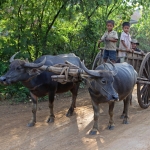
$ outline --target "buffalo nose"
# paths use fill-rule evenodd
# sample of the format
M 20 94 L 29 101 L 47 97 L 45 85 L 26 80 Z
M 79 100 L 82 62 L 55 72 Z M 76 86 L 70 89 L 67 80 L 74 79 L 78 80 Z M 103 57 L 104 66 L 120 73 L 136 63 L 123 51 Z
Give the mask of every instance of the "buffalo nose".
M 118 95 L 114 95 L 111 97 L 115 100 L 118 100 Z
M 6 81 L 6 77 L 1 76 L 0 79 L 0 81 Z

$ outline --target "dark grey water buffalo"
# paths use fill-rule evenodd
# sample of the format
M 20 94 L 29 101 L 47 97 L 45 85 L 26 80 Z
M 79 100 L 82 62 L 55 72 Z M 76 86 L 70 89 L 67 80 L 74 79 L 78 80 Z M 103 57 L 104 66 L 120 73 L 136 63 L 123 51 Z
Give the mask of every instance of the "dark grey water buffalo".
M 108 127 L 110 130 L 114 128 L 113 111 L 115 100 L 123 100 L 124 102 L 124 108 L 123 112 L 121 116 L 123 118 L 123 124 L 128 124 L 128 111 L 129 103 L 132 98 L 132 92 L 137 80 L 137 74 L 133 67 L 130 65 L 126 63 L 117 63 L 113 65 L 109 64 L 101 65 L 96 68 L 96 70 L 88 70 L 82 63 L 82 67 L 87 74 L 90 75 L 88 79 L 87 78 L 88 82 L 90 79 L 90 84 L 89 91 L 92 101 L 93 108 L 94 112 L 94 125 L 91 131 L 90 130 L 90 134 L 96 134 L 98 130 L 99 112 L 99 104 L 102 103 L 108 102 L 109 104 L 109 112 L 110 118 Z M 115 66 L 115 72 L 117 73 L 115 76 L 113 72 L 108 70 L 112 70 Z M 108 69 L 107 71 L 105 66 L 107 66 Z
M 56 64 L 63 63 L 67 60 L 68 61 L 69 61 L 75 65 L 80 67 L 81 62 L 79 58 L 73 54 L 64 54 L 55 56 L 47 55 L 41 57 L 34 61 L 34 63 L 30 63 L 24 60 L 16 59 L 14 59 L 14 58 L 16 54 L 11 57 L 10 62 L 11 63 L 9 69 L 6 74 L 0 77 L 0 82 L 7 85 L 21 81 L 23 85 L 29 89 L 30 91 L 31 96 L 33 104 L 33 106 L 32 110 L 33 116 L 31 120 L 28 124 L 28 126 L 33 126 L 36 122 L 36 117 L 37 105 L 38 97 L 42 97 L 48 94 L 49 96 L 49 101 L 50 115 L 47 121 L 48 122 L 53 122 L 55 117 L 53 111 L 53 105 L 55 93 L 61 93 L 66 92 L 70 90 L 72 94 L 72 103 L 66 115 L 70 117 L 73 113 L 76 103 L 76 99 L 79 86 L 79 83 L 72 83 L 72 82 L 65 84 L 61 84 L 52 80 L 51 76 L 55 74 L 54 73 L 46 71 L 41 72 L 38 68 L 43 65 L 52 66 Z

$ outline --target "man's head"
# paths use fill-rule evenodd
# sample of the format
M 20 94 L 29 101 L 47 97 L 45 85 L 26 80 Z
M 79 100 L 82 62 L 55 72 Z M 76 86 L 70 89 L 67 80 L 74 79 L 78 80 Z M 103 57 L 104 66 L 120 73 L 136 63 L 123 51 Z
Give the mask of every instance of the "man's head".
M 131 41 L 132 49 L 136 49 L 139 44 L 139 43 L 136 39 L 132 39 Z
M 122 25 L 123 30 L 125 33 L 129 33 L 130 29 L 130 23 L 128 22 L 124 22 Z
M 109 20 L 106 22 L 106 26 L 108 31 L 112 31 L 114 27 L 115 22 L 113 21 L 115 20 Z

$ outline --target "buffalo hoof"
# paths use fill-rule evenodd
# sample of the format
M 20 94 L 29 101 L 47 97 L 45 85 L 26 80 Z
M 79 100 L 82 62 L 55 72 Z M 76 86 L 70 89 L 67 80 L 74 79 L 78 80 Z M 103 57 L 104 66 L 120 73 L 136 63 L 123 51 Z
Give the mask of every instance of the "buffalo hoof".
M 29 127 L 33 127 L 35 124 L 35 122 L 30 122 L 26 125 Z
M 108 128 L 110 130 L 114 130 L 115 126 L 113 125 L 108 125 L 107 129 Z
M 66 115 L 66 117 L 69 117 L 73 115 L 73 110 L 69 109 Z
M 91 130 L 89 133 L 89 135 L 96 135 L 97 134 L 97 130 Z
M 48 118 L 47 123 L 53 123 L 54 121 L 54 117 L 50 117 L 52 118 Z
M 126 119 L 124 119 L 123 122 L 123 124 L 129 124 L 128 120 Z
M 120 117 L 120 119 L 124 119 L 124 115 L 122 114 Z

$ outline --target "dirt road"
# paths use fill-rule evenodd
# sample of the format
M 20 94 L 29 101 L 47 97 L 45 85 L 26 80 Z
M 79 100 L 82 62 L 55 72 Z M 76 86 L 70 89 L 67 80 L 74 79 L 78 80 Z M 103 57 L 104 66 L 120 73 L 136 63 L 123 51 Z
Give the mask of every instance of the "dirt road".
M 77 101 L 77 107 L 73 116 L 68 119 L 65 115 L 70 104 L 70 98 L 59 98 L 59 100 L 55 100 L 55 108 L 54 108 L 56 117 L 55 119 L 55 123 L 46 123 L 46 119 L 48 118 L 49 111 L 48 106 L 48 102 L 42 102 L 38 104 L 37 121 L 35 127 L 27 127 L 26 125 L 30 119 L 31 115 L 31 104 L 14 105 L 6 105 L 0 106 L 0 150 L 150 150 L 150 108 L 144 110 L 140 108 L 137 102 L 136 90 L 135 88 L 133 96 L 133 104 L 130 108 L 130 124 L 126 125 L 122 124 L 122 120 L 119 118 L 122 112 L 123 102 L 117 102 L 115 106 L 115 129 L 111 131 L 107 130 L 107 126 L 109 118 L 108 113 L 108 104 L 104 104 L 100 106 L 100 133 L 94 136 L 87 135 L 89 131 L 92 127 L 93 123 L 93 111 L 91 105 L 90 98 L 87 90 L 80 91 Z

